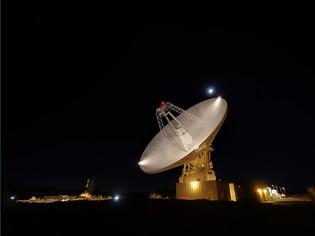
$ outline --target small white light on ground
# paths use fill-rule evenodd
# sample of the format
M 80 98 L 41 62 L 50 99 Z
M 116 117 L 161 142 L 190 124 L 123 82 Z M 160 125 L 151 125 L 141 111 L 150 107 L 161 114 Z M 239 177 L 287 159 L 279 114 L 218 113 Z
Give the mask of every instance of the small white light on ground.
M 120 197 L 117 195 L 115 195 L 113 199 L 115 200 L 113 201 L 118 201 Z

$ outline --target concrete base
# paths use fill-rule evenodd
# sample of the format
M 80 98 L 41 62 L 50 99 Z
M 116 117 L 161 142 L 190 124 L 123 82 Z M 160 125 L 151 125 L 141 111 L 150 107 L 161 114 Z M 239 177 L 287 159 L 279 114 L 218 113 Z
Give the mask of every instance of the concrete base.
M 212 180 L 214 181 L 195 181 L 180 183 L 176 183 L 176 199 L 196 200 L 198 199 L 213 200 L 232 201 L 236 201 L 237 199 L 236 189 L 234 184 L 221 181 Z

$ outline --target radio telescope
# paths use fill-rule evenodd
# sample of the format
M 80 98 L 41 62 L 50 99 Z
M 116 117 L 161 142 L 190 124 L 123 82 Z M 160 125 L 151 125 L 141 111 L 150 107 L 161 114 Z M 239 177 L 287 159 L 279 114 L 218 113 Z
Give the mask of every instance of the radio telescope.
M 162 102 L 160 106 L 156 109 L 156 116 L 160 131 L 152 140 L 145 149 L 138 164 L 143 171 L 148 174 L 153 174 L 162 172 L 183 165 L 183 170 L 176 187 L 176 197 L 179 199 L 197 199 L 220 200 L 237 200 L 233 183 L 227 183 L 220 181 L 216 181 L 216 177 L 211 159 L 212 143 L 224 121 L 227 113 L 227 103 L 223 98 L 218 97 L 203 101 L 193 106 L 186 110 L 180 108 L 169 102 Z

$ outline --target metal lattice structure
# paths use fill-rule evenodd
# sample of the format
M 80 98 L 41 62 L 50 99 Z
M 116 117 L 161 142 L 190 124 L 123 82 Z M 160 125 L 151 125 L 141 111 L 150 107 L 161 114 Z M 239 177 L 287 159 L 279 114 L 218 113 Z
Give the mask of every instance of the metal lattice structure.
M 213 166 L 211 159 L 211 153 L 214 149 L 210 146 L 205 146 L 207 147 L 202 148 L 200 152 L 196 155 L 198 156 L 190 162 L 189 163 L 185 163 L 183 168 L 181 177 L 179 178 L 179 182 L 181 183 L 193 181 L 207 181 L 216 180 L 216 176 L 214 171 Z
M 190 113 L 168 102 L 162 102 L 160 106 L 156 110 L 156 117 L 160 131 L 164 142 L 167 137 L 166 132 L 165 133 L 163 118 L 166 120 L 169 125 L 181 142 L 186 151 L 190 151 L 191 149 L 192 148 L 188 145 L 191 143 L 192 137 L 188 130 L 185 127 L 176 117 L 172 112 L 173 112 L 178 115 L 182 114 L 182 115 L 187 117 L 187 118 L 192 120 L 192 122 L 199 122 L 201 126 L 205 122 L 203 121 L 197 117 Z

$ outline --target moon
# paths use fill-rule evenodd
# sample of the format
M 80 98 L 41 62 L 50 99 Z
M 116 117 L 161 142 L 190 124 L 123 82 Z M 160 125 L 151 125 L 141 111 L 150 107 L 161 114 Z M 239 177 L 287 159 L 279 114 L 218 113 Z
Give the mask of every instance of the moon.
M 215 88 L 211 87 L 209 88 L 208 89 L 208 94 L 213 95 L 215 90 L 213 89 Z

